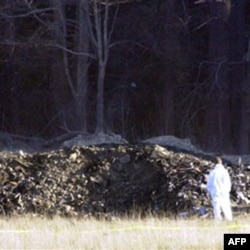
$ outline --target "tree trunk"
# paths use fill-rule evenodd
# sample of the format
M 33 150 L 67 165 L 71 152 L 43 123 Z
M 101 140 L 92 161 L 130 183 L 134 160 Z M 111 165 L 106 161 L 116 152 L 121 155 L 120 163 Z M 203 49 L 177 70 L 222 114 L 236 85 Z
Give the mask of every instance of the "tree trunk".
M 10 40 L 10 45 L 8 49 L 9 50 L 5 50 L 8 55 L 8 60 L 6 60 L 5 67 L 6 80 L 9 86 L 9 102 L 7 107 L 6 105 L 7 112 L 9 116 L 9 123 L 11 124 L 10 131 L 17 134 L 22 132 L 20 124 L 20 109 L 19 104 L 17 100 L 17 95 L 20 82 L 20 78 L 19 65 L 17 64 L 15 59 L 20 56 L 19 51 L 15 46 L 11 45 L 11 41 L 14 44 L 16 41 L 16 29 L 14 19 L 6 17 L 3 22 L 4 26 L 3 24 L 4 29 L 2 33 L 6 40 Z M 6 9 L 10 3 L 6 2 Z
M 78 4 L 78 27 L 76 30 L 76 44 L 73 44 L 73 50 L 75 51 L 74 60 L 76 67 L 76 75 L 70 68 L 70 62 L 69 58 L 70 52 L 67 47 L 67 19 L 65 15 L 65 5 L 62 1 L 58 0 L 52 0 L 55 8 L 55 37 L 56 45 L 59 45 L 61 49 L 61 55 L 63 64 L 64 69 L 64 73 L 66 85 L 64 89 L 70 90 L 69 92 L 71 96 L 71 101 L 68 101 L 67 106 L 65 105 L 63 106 L 63 110 L 66 116 L 65 121 L 68 127 L 67 121 L 71 121 L 72 129 L 83 130 L 85 133 L 87 130 L 87 107 L 88 78 L 89 56 L 89 0 L 80 0 Z M 62 89 L 56 88 L 58 92 L 65 91 Z
M 53 96 L 54 102 L 57 112 L 56 117 L 57 115 L 56 120 L 58 121 L 55 125 L 57 128 L 61 126 L 66 122 L 66 124 L 68 120 L 67 116 L 66 111 L 68 108 L 68 104 L 70 100 L 70 94 L 68 90 L 67 82 L 65 76 L 64 63 L 61 61 L 63 61 L 62 57 L 62 53 L 56 49 L 54 49 L 52 53 L 51 62 L 51 69 L 50 67 L 51 75 L 50 79 L 51 85 L 51 89 L 53 89 Z
M 209 40 L 209 57 L 211 65 L 210 72 L 210 79 L 207 97 L 208 97 L 208 107 L 205 119 L 205 144 L 207 149 L 217 151 L 225 150 L 227 151 L 231 149 L 230 140 L 230 119 L 228 79 L 227 73 L 226 60 L 228 51 L 228 47 L 226 41 L 227 36 L 225 20 L 226 20 L 224 7 L 224 3 L 214 1 L 209 4 L 210 6 Z
M 78 37 L 78 52 L 82 54 L 78 54 L 77 67 L 76 87 L 77 91 L 75 96 L 75 100 L 76 118 L 78 119 L 79 129 L 83 130 L 83 132 L 87 132 L 87 103 L 88 81 L 88 76 L 89 58 L 87 55 L 89 52 L 89 29 L 88 25 L 89 5 L 89 0 L 79 0 L 79 16 L 78 20 L 79 24 Z
M 94 0 L 94 27 L 96 36 L 93 42 L 95 46 L 97 52 L 98 62 L 98 70 L 97 91 L 97 95 L 96 116 L 96 133 L 104 132 L 104 85 L 106 69 L 107 64 L 108 60 L 109 50 L 109 41 L 111 33 L 109 33 L 108 29 L 109 9 L 109 5 L 107 0 L 106 0 L 103 14 L 102 16 L 101 10 L 101 6 Z
M 71 96 L 74 96 L 74 89 L 71 75 L 69 69 L 69 65 L 67 51 L 66 52 L 67 44 L 66 18 L 65 15 L 65 7 L 63 2 L 59 0 L 53 0 L 52 4 L 55 10 L 54 13 L 54 42 L 56 47 L 54 54 L 55 54 L 54 59 L 57 63 L 52 63 L 52 81 L 54 85 L 53 90 L 54 88 L 54 96 L 56 105 L 58 110 L 60 126 L 69 125 L 70 121 L 69 114 L 69 109 L 70 109 L 69 105 Z M 56 48 L 59 46 L 60 50 Z
M 175 25 L 175 15 L 174 17 L 175 9 L 175 5 L 173 0 L 168 0 L 160 6 L 161 8 L 155 13 L 158 15 L 159 21 L 159 26 L 163 24 L 160 23 L 164 19 L 164 26 L 158 32 L 158 36 L 159 50 L 158 52 L 162 57 L 163 64 L 165 69 L 162 75 L 162 84 L 165 86 L 161 94 L 163 108 L 159 110 L 159 121 L 163 120 L 162 134 L 168 134 L 173 135 L 175 131 L 174 126 L 174 116 L 175 112 L 174 105 L 174 84 L 172 83 L 176 81 L 176 70 L 173 64 L 173 59 L 177 58 L 179 49 L 178 36 L 179 35 Z M 158 103 L 158 96 L 156 101 Z
M 97 89 L 97 99 L 96 118 L 96 122 L 97 120 L 96 129 L 96 133 L 99 133 L 104 131 L 104 83 L 106 67 L 105 63 L 103 63 L 99 62 L 98 72 Z
M 230 71 L 231 93 L 232 113 L 231 117 L 232 125 L 233 138 L 233 142 L 236 148 L 237 153 L 247 153 L 249 149 L 249 116 L 248 109 L 249 101 L 248 84 L 246 80 L 245 67 L 245 63 L 243 59 L 245 47 L 245 34 L 244 30 L 245 26 L 245 18 L 244 14 L 245 10 L 245 0 L 238 1 L 234 0 L 230 22 L 230 61 Z
M 247 64 L 248 64 L 247 71 L 247 77 L 245 81 L 243 82 L 242 86 L 242 90 L 241 94 L 242 102 L 240 115 L 241 115 L 240 119 L 240 123 L 239 142 L 240 143 L 239 148 L 239 153 L 242 154 L 248 154 L 250 149 L 250 108 L 249 110 L 250 104 L 250 87 L 249 89 L 250 81 L 250 37 L 249 39 L 248 47 Z

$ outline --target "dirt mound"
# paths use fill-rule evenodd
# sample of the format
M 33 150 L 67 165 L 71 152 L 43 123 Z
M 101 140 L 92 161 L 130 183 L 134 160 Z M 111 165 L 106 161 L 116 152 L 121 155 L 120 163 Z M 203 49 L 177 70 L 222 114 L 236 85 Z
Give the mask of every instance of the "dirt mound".
M 5 152 L 0 152 L 0 214 L 10 214 L 35 213 L 39 214 L 77 216 L 85 215 L 94 216 L 105 216 L 113 214 L 123 214 L 136 209 L 142 212 L 163 213 L 172 213 L 177 214 L 181 212 L 198 213 L 202 214 L 211 205 L 205 188 L 206 180 L 206 175 L 212 166 L 212 162 L 205 158 L 179 152 L 175 152 L 157 145 L 109 145 L 94 146 L 75 146 L 54 151 L 28 154 L 21 151 L 17 153 Z M 250 197 L 249 185 L 250 173 L 247 168 L 241 168 L 231 165 L 230 170 L 233 182 L 232 199 L 235 205 L 241 202 L 247 202 Z

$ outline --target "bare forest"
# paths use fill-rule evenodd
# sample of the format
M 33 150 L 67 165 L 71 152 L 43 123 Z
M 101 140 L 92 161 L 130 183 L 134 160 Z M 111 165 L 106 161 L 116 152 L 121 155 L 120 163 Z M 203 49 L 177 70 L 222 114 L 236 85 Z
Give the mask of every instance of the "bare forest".
M 0 0 L 0 146 L 6 143 L 7 138 L 26 138 L 32 141 L 52 140 L 67 135 L 103 133 L 119 134 L 132 144 L 153 136 L 168 135 L 189 139 L 203 149 L 231 153 L 250 154 L 250 1 L 242 0 L 79 0 Z

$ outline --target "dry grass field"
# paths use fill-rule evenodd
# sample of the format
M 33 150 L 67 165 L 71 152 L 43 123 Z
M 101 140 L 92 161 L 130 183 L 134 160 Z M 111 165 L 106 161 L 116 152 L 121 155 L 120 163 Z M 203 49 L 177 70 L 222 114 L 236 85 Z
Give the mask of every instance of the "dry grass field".
M 219 249 L 223 249 L 223 233 L 250 233 L 250 215 L 236 217 L 233 222 L 223 222 L 217 223 L 212 220 L 208 219 L 203 220 L 199 219 L 169 219 L 162 217 L 157 217 L 149 216 L 145 218 L 126 218 L 110 220 L 80 219 L 58 218 L 49 219 L 45 218 L 28 216 L 5 218 L 0 218 L 0 249 L 66 249 L 101 250 L 105 249 L 110 250 L 120 249 L 129 250 L 154 250 L 173 249 L 177 250 L 200 249 L 204 250 L 209 249 L 214 250 Z

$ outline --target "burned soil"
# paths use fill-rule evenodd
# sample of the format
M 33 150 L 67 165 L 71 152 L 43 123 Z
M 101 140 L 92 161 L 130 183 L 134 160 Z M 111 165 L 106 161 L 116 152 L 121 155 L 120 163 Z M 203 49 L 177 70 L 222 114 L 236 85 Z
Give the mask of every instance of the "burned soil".
M 38 215 L 83 216 L 108 217 L 108 216 L 129 214 L 139 210 L 142 214 L 146 213 L 173 215 L 185 214 L 203 216 L 207 214 L 211 207 L 210 200 L 206 188 L 206 177 L 209 171 L 213 166 L 213 158 L 180 151 L 157 145 L 148 144 L 132 145 L 118 145 L 107 144 L 103 145 L 67 147 L 46 152 L 33 153 L 17 152 L 0 152 L 0 213 L 4 215 L 25 214 L 29 213 Z M 231 195 L 232 204 L 236 208 L 248 203 L 250 196 L 250 172 L 248 167 L 230 164 L 226 166 L 230 173 L 233 185 Z

